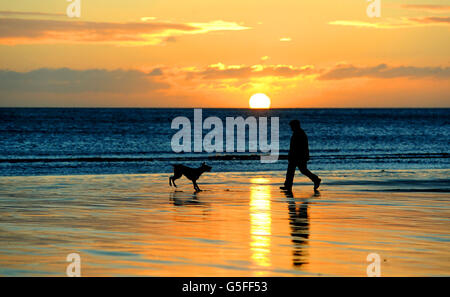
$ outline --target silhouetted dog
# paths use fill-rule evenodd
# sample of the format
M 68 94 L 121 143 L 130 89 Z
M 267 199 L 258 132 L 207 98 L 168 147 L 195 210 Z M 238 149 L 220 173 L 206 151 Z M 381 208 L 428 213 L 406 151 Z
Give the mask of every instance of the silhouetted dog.
M 194 190 L 197 191 L 201 191 L 196 182 L 201 175 L 205 172 L 210 172 L 212 168 L 204 163 L 202 163 L 202 165 L 198 168 L 192 168 L 179 164 L 172 165 L 174 168 L 174 175 L 170 177 L 169 178 L 169 183 L 171 187 L 173 182 L 173 186 L 177 187 L 175 183 L 175 180 L 180 178 L 183 175 L 187 178 L 193 182 Z

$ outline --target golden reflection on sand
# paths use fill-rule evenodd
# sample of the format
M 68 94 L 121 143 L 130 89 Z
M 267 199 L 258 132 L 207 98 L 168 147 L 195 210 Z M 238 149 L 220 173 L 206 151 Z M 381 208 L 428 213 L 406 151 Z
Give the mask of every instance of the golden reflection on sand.
M 266 268 L 271 266 L 271 197 L 270 186 L 262 184 L 268 182 L 268 179 L 258 178 L 254 178 L 250 180 L 251 184 L 250 191 L 250 219 L 251 229 L 250 227 L 251 240 L 250 244 L 251 250 L 251 258 L 254 264 L 260 267 Z M 264 272 L 259 272 L 256 274 L 264 274 Z

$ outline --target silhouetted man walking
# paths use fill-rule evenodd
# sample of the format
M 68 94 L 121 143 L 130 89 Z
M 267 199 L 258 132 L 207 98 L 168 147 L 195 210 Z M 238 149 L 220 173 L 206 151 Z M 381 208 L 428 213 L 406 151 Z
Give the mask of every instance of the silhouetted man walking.
M 295 173 L 296 168 L 298 167 L 301 173 L 311 179 L 314 183 L 314 190 L 317 190 L 319 188 L 321 180 L 318 176 L 309 171 L 307 167 L 307 163 L 309 160 L 309 148 L 307 135 L 301 127 L 299 120 L 292 120 L 289 124 L 293 132 L 290 142 L 290 147 L 288 157 L 288 166 L 286 175 L 286 179 L 283 187 L 280 187 L 280 189 L 288 191 L 292 191 L 293 180 Z

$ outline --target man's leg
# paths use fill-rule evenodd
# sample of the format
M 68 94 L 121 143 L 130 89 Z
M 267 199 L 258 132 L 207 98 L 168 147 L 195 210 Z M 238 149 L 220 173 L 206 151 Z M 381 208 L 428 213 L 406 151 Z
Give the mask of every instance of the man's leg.
M 286 177 L 284 185 L 284 189 L 288 189 L 289 190 L 292 188 L 293 182 L 294 177 L 297 164 L 292 162 L 289 162 L 286 174 Z
M 314 188 L 315 190 L 319 187 L 321 180 L 318 176 L 312 173 L 307 167 L 307 162 L 305 161 L 299 163 L 299 168 L 302 174 L 303 174 L 309 178 L 314 182 Z

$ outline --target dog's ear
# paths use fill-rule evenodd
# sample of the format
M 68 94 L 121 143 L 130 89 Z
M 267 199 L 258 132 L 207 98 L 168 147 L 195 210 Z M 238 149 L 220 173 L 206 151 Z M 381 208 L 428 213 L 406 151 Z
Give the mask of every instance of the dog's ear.
M 203 161 L 202 166 L 206 165 L 205 161 L 204 163 Z

